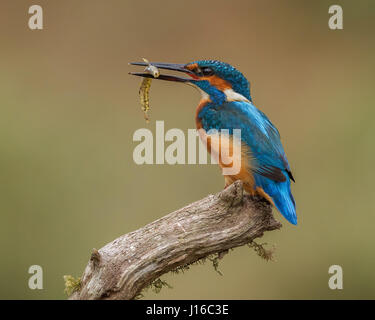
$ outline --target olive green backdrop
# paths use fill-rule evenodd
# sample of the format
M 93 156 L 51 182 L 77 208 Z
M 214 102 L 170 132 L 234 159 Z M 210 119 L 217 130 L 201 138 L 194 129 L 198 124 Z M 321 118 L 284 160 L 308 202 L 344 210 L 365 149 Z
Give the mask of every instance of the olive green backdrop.
M 374 37 L 375 5 L 374 1 L 332 1 L 344 9 L 344 30 L 332 31 L 328 27 L 330 1 L 102 1 L 19 1 L 2 0 L 0 8 L 0 298 L 45 299 L 65 299 L 63 274 L 82 275 L 92 248 L 100 248 L 108 242 L 191 202 L 222 189 L 224 182 L 217 167 L 204 165 L 161 165 L 137 166 L 131 157 L 136 143 L 131 140 L 135 130 L 144 126 L 154 130 L 155 120 L 164 120 L 166 128 L 194 129 L 194 112 L 200 96 L 192 88 L 180 84 L 154 81 L 151 91 L 151 123 L 147 125 L 140 110 L 138 94 L 140 79 L 127 75 L 138 68 L 128 66 L 128 62 L 145 57 L 152 61 L 178 62 L 183 63 L 203 58 L 221 59 L 239 68 L 250 81 L 255 105 L 265 112 L 279 129 L 296 181 L 292 188 L 297 204 L 299 223 L 297 227 L 290 225 L 275 211 L 276 217 L 284 224 L 281 230 L 266 234 L 262 240 L 276 246 L 276 262 L 265 262 L 247 247 L 235 249 L 219 264 L 224 276 L 218 275 L 209 264 L 196 266 L 183 275 L 162 276 L 174 289 L 164 289 L 157 295 L 148 291 L 144 298 L 291 299 L 319 299 L 375 298 L 374 213 L 375 148 Z M 344 272 L 344 290 L 334 292 L 328 288 L 328 267 L 335 264 L 342 265 Z M 28 28 L 28 7 L 37 3 L 44 8 L 44 30 L 32 31 Z M 28 289 L 28 267 L 34 264 L 42 265 L 44 272 L 44 290 Z

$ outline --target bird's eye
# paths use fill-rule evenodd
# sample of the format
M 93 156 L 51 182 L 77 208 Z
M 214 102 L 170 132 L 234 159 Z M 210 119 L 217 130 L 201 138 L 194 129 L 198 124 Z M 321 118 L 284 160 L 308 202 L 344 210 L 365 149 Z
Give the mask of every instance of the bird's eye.
M 204 76 L 210 76 L 214 74 L 214 70 L 213 69 L 208 67 L 205 67 L 201 69 L 202 72 Z

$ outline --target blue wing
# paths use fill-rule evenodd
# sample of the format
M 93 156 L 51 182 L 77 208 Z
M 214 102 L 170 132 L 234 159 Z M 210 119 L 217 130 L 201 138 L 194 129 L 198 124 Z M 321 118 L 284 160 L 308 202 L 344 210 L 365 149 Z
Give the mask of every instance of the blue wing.
M 205 106 L 200 112 L 198 116 L 200 118 L 203 128 L 207 131 L 211 129 L 228 129 L 231 135 L 234 129 L 241 129 L 241 140 L 249 146 L 251 151 L 251 166 L 255 180 L 256 186 L 262 187 L 265 192 L 271 196 L 280 212 L 292 223 L 296 224 L 295 202 L 290 190 L 290 179 L 294 180 L 290 170 L 290 167 L 283 148 L 278 131 L 263 112 L 257 109 L 253 104 L 242 101 L 235 101 L 231 102 L 226 102 L 221 105 L 217 105 L 210 103 Z
M 241 129 L 241 138 L 251 149 L 253 159 L 252 167 L 255 172 L 261 175 L 267 176 L 272 179 L 272 175 L 275 175 L 274 181 L 285 181 L 285 177 L 282 173 L 283 170 L 290 172 L 290 168 L 280 140 L 280 136 L 278 131 L 269 120 L 264 113 L 263 113 L 250 103 L 236 101 L 234 102 L 227 102 L 219 106 L 213 104 L 209 104 L 203 108 L 199 115 L 203 127 L 206 131 L 210 129 L 227 129 L 231 132 L 234 129 Z

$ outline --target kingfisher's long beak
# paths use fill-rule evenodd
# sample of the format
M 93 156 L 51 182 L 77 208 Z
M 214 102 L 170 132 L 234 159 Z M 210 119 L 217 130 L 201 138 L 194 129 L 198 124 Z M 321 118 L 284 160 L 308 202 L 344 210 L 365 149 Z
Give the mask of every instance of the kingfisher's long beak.
M 161 63 L 152 63 L 151 61 L 151 64 L 159 69 L 162 69 L 175 71 L 193 75 L 193 74 L 190 70 L 186 68 L 184 64 Z M 180 82 L 188 82 L 192 80 L 191 78 L 184 78 L 171 75 L 166 75 L 160 74 L 156 79 L 171 81 Z M 145 77 L 150 78 L 154 78 L 151 74 L 143 72 L 130 72 L 129 74 L 137 76 Z M 147 67 L 149 63 L 143 62 L 132 62 L 128 64 L 132 64 L 131 65 L 143 66 Z

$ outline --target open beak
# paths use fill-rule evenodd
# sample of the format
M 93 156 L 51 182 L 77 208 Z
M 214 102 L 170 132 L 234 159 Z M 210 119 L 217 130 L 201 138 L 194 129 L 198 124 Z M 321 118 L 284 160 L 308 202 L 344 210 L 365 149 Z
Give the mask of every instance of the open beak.
M 161 63 L 149 63 L 152 65 L 160 69 L 170 70 L 184 73 L 194 75 L 191 71 L 186 68 L 184 64 Z M 166 75 L 160 74 L 159 77 L 155 78 L 156 79 L 179 82 L 188 82 L 192 80 L 191 78 L 184 78 L 170 75 Z M 152 78 L 154 79 L 153 75 L 143 72 L 130 72 L 129 74 L 148 78 Z M 144 62 L 132 62 L 128 64 L 132 64 L 131 65 L 143 66 L 147 67 L 148 63 Z

